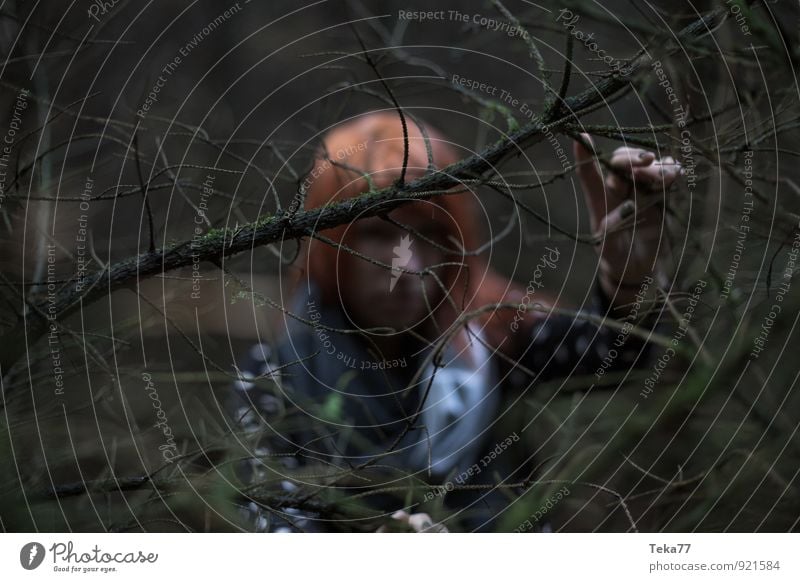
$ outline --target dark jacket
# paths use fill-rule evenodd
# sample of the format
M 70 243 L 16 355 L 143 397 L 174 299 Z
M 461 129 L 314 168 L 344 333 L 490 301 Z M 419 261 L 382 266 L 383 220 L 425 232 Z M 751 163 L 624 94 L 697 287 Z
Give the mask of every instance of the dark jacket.
M 405 492 L 366 497 L 371 506 L 388 514 L 402 508 L 410 512 L 425 511 L 425 502 L 443 500 L 446 508 L 460 511 L 460 528 L 492 532 L 509 498 L 505 493 L 492 488 L 459 490 L 461 486 L 500 483 L 520 483 L 532 477 L 536 461 L 528 427 L 532 410 L 521 401 L 540 382 L 579 375 L 588 375 L 587 387 L 600 377 L 645 361 L 648 344 L 615 328 L 556 313 L 534 326 L 529 337 L 521 338 L 509 329 L 509 340 L 520 346 L 516 358 L 502 358 L 476 338 L 472 348 L 480 363 L 469 367 L 451 346 L 435 368 L 430 361 L 431 350 L 420 344 L 411 357 L 385 362 L 374 360 L 367 343 L 359 334 L 331 331 L 353 329 L 338 309 L 324 308 L 313 287 L 296 294 L 291 311 L 306 322 L 286 317 L 287 327 L 280 342 L 255 344 L 240 362 L 241 375 L 261 381 L 236 381 L 227 404 L 232 418 L 247 433 L 262 435 L 252 445 L 253 456 L 283 454 L 282 463 L 289 471 L 313 464 L 319 467 L 356 467 L 371 461 L 371 470 L 381 472 L 388 485 L 400 486 L 410 482 L 402 476 L 410 472 L 421 482 L 441 486 L 437 489 L 419 489 L 410 507 Z M 272 471 L 257 457 L 240 467 L 244 481 L 276 478 Z M 607 298 L 595 283 L 588 314 L 611 317 Z M 249 510 L 263 528 L 275 531 L 285 526 L 280 519 L 263 515 L 252 503 Z M 304 514 L 302 528 L 320 531 L 335 529 L 310 519 L 313 514 Z M 367 490 L 358 480 L 344 484 L 356 493 Z M 282 484 L 290 494 L 297 486 L 287 477 Z

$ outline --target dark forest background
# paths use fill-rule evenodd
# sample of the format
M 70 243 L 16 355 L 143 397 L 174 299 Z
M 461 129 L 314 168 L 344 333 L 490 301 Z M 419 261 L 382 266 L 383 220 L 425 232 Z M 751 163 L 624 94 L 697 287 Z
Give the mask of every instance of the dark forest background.
M 503 6 L 529 31 L 544 61 L 539 64 L 524 39 L 468 22 L 398 20 L 398 10 L 453 10 L 508 22 L 495 2 L 438 0 L 435 7 L 392 1 L 121 2 L 104 9 L 89 2 L 5 2 L 0 10 L 0 140 L 18 125 L 9 148 L 0 217 L 0 349 L 3 353 L 0 425 L 0 531 L 197 531 L 246 529 L 237 506 L 252 501 L 282 511 L 297 501 L 275 481 L 243 495 L 231 467 L 244 454 L 219 406 L 234 377 L 233 362 L 256 341 L 273 339 L 289 287 L 294 240 L 259 246 L 200 265 L 199 293 L 194 297 L 191 265 L 140 278 L 84 302 L 77 292 L 51 335 L 30 322 L 48 309 L 47 276 L 63 294 L 74 290 L 80 255 L 90 274 L 193 237 L 198 205 L 208 203 L 202 236 L 224 242 L 228 235 L 292 202 L 323 130 L 364 110 L 391 108 L 375 70 L 360 55 L 364 42 L 401 105 L 469 150 L 479 152 L 530 120 L 481 94 L 455 90 L 449 78 L 455 74 L 497 86 L 541 112 L 548 98 L 539 80 L 544 74 L 558 87 L 572 51 L 569 96 L 610 79 L 609 67 L 570 35 L 556 16 L 564 7 L 581 17 L 575 28 L 591 33 L 605 52 L 629 63 L 644 55 L 659 61 L 688 116 L 696 185 L 679 184 L 671 195 L 664 239 L 672 252 L 662 285 L 667 338 L 698 279 L 709 282 L 679 356 L 671 360 L 653 395 L 639 396 L 651 366 L 587 392 L 590 379 L 576 378 L 537 387 L 523 404 L 538 419 L 529 437 L 542 443 L 543 484 L 508 494 L 520 498 L 504 516 L 504 529 L 513 530 L 567 483 L 572 493 L 547 513 L 554 529 L 566 531 L 796 531 L 800 520 L 800 401 L 797 390 L 796 328 L 800 290 L 789 261 L 800 214 L 797 73 L 800 15 L 797 2 L 506 1 Z M 553 131 L 570 158 L 574 132 L 588 131 L 605 157 L 618 145 L 639 145 L 682 160 L 682 137 L 660 78 L 645 63 L 628 84 Z M 595 251 L 525 214 L 519 226 L 491 248 L 493 266 L 525 285 L 544 247 L 556 240 L 567 259 L 547 276 L 548 290 L 567 306 L 586 302 L 596 261 Z M 514 192 L 533 210 L 567 232 L 587 232 L 586 207 L 575 176 L 564 168 L 546 138 L 504 163 L 503 175 L 554 177 L 545 187 Z M 360 503 L 331 493 L 317 509 L 347 523 L 341 528 L 374 532 L 387 518 L 366 513 Z M 147 388 L 155 385 L 182 457 L 165 465 Z M 513 201 L 485 188 L 486 230 L 502 230 L 515 210 Z M 785 281 L 790 283 L 758 359 L 749 356 Z M 739 245 L 748 173 L 755 196 L 744 246 Z M 146 117 L 136 116 L 161 76 L 166 79 Z M 441 521 L 448 517 L 438 500 L 417 507 Z M 409 481 L 404 498 L 421 502 L 426 486 Z M 168 76 L 162 71 L 183 50 L 187 53 Z M 213 194 L 203 197 L 203 182 L 213 174 Z M 724 284 L 735 259 L 738 265 L 728 291 Z

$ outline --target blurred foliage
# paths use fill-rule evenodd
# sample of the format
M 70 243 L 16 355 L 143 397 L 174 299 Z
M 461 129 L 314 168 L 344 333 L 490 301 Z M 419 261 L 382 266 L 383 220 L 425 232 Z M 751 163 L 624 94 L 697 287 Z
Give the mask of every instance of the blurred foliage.
M 798 413 L 796 344 L 800 294 L 795 280 L 759 358 L 749 357 L 772 304 L 798 228 L 797 121 L 798 7 L 787 2 L 756 2 L 743 9 L 753 35 L 744 36 L 734 18 L 662 61 L 690 116 L 698 186 L 675 193 L 664 238 L 672 251 L 675 282 L 668 299 L 680 313 L 695 280 L 710 281 L 691 326 L 703 346 L 695 359 L 673 358 L 650 397 L 639 395 L 651 365 L 602 386 L 577 377 L 534 387 L 506 420 L 510 432 L 536 419 L 521 435 L 540 465 L 534 481 L 500 488 L 510 504 L 498 518 L 497 529 L 510 532 L 538 512 L 566 485 L 571 493 L 547 509 L 539 524 L 566 531 L 762 531 L 797 531 L 800 516 Z M 315 131 L 355 112 L 385 104 L 355 89 L 316 99 L 375 74 L 355 60 L 323 65 L 330 51 L 360 50 L 346 25 L 321 34 L 316 31 L 378 9 L 357 3 L 328 3 L 249 38 L 219 67 L 217 58 L 295 5 L 285 2 L 248 4 L 249 16 L 228 21 L 184 63 L 146 121 L 138 124 L 135 111 L 187 31 L 200 30 L 221 11 L 216 2 L 200 2 L 172 25 L 182 3 L 164 2 L 145 19 L 135 19 L 136 6 L 124 3 L 80 42 L 88 27 L 84 12 L 63 14 L 18 1 L 4 4 L 2 30 L 5 130 L 20 86 L 30 88 L 32 101 L 13 152 L 2 211 L 2 330 L 20 329 L 18 306 L 46 270 L 44 244 L 58 243 L 58 279 L 73 277 L 78 206 L 53 197 L 80 197 L 91 168 L 96 181 L 89 214 L 93 269 L 147 250 L 149 234 L 141 192 L 142 171 L 158 174 L 147 187 L 158 245 L 192 238 L 199 189 L 211 166 L 219 169 L 207 215 L 213 227 L 235 227 L 271 211 L 274 194 L 287 203 L 310 163 Z M 277 298 L 292 268 L 283 264 L 297 249 L 289 242 L 285 248 L 259 249 L 224 264 L 259 292 L 249 290 L 211 265 L 203 265 L 203 302 L 189 303 L 192 272 L 171 272 L 98 301 L 63 323 L 59 344 L 66 386 L 63 395 L 54 391 L 51 347 L 46 338 L 30 344 L 24 357 L 3 370 L 3 412 L 0 419 L 0 527 L 6 531 L 237 531 L 255 526 L 242 509 L 258 504 L 266 520 L 310 511 L 331 529 L 359 532 L 398 527 L 374 506 L 387 496 L 461 532 L 471 514 L 446 508 L 447 494 L 424 499 L 438 484 L 377 466 L 360 473 L 327 465 L 291 469 L 280 456 L 259 458 L 264 478 L 254 485 L 243 482 L 234 468 L 253 451 L 258 438 L 236 432 L 221 410 L 237 355 L 258 338 L 275 338 L 275 311 L 264 297 Z M 517 67 L 534 70 L 526 43 L 469 26 L 432 28 L 399 23 L 393 18 L 361 30 L 370 47 L 388 46 L 382 25 L 409 46 L 428 42 L 494 53 L 517 68 L 462 50 L 387 51 L 379 66 L 386 76 L 419 75 L 392 84 L 405 107 L 442 107 L 429 115 L 458 142 L 480 149 L 501 135 L 446 111 L 447 107 L 513 129 L 527 120 L 498 101 L 470 98 L 441 83 L 423 81 L 434 61 L 446 71 L 481 71 L 513 94 L 540 105 L 546 96 Z M 656 76 L 643 75 L 630 91 L 585 117 L 604 153 L 621 144 L 645 143 L 679 159 L 681 137 Z M 544 3 L 555 11 L 568 5 L 610 53 L 630 59 L 642 43 L 658 48 L 698 16 L 688 3 L 660 2 L 649 8 L 619 0 L 601 8 L 590 2 Z M 520 196 L 569 232 L 585 229 L 584 210 L 568 179 L 556 178 L 546 190 Z M 498 243 L 494 253 L 499 269 L 520 278 L 549 239 L 544 227 L 526 215 L 523 231 Z M 757 198 L 743 255 L 727 300 L 720 296 L 736 247 L 744 191 L 743 152 L 752 147 Z M 546 47 L 545 60 L 555 74 L 563 70 L 564 27 L 523 4 L 506 4 Z M 594 259 L 593 249 L 576 245 L 573 265 L 562 282 L 567 299 L 581 300 Z M 180 454 L 168 463 L 158 448 L 165 442 L 141 373 L 150 372 Z M 602 64 L 577 46 L 574 91 L 602 78 Z M 546 142 L 530 148 L 540 177 L 561 170 Z M 486 201 L 494 227 L 504 224 L 513 204 L 487 190 Z M 298 422 L 289 408 L 281 410 L 269 430 L 280 433 Z M 495 14 L 488 2 L 459 3 L 461 12 Z M 341 416 L 341 402 L 331 396 L 320 413 L 331 420 Z M 662 310 L 664 336 L 676 329 L 669 309 Z M 646 134 L 621 129 L 660 124 L 668 127 Z M 380 10 L 394 13 L 406 3 L 387 2 Z M 531 169 L 515 159 L 508 174 Z M 273 89 L 278 97 L 260 102 Z

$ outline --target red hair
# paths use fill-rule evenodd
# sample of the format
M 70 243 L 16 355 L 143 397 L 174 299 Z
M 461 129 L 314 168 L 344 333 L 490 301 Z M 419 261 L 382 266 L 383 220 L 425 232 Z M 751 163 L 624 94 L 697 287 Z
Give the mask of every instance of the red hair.
M 355 197 L 369 190 L 368 176 L 377 190 L 390 185 L 400 176 L 403 165 L 405 143 L 401 120 L 395 112 L 376 112 L 363 115 L 339 125 L 327 133 L 323 141 L 323 152 L 306 178 L 306 208 L 313 208 Z M 518 304 L 525 294 L 522 287 L 497 273 L 488 264 L 483 255 L 459 254 L 448 257 L 447 261 L 464 263 L 462 267 L 446 267 L 442 273 L 443 284 L 460 310 L 467 311 L 502 302 Z M 408 206 L 433 204 L 443 210 L 444 220 L 439 221 L 443 229 L 469 253 L 482 245 L 476 203 L 473 196 L 465 194 L 436 196 L 429 201 L 409 202 Z M 344 275 L 351 261 L 362 260 L 321 241 L 312 238 L 307 245 L 304 258 L 308 268 L 308 275 L 319 287 L 323 301 L 333 305 L 337 300 L 337 263 L 340 270 L 339 275 Z M 507 340 L 516 309 L 490 310 L 479 319 L 488 344 L 510 355 L 515 351 Z M 407 181 L 420 177 L 428 170 L 428 155 L 423 135 L 415 123 L 407 117 L 408 145 Z M 457 150 L 437 131 L 425 124 L 425 130 L 431 147 L 433 167 L 441 169 L 460 160 Z M 437 320 L 443 330 L 448 329 L 461 313 L 455 313 L 450 302 L 442 301 L 436 311 Z M 324 231 L 325 236 L 339 243 L 347 244 L 345 234 L 348 224 Z M 529 312 L 522 323 L 525 328 L 542 313 Z

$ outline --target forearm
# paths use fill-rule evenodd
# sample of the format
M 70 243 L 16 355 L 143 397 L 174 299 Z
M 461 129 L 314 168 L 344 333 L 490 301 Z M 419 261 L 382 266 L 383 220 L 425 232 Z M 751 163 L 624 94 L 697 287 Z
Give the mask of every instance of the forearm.
M 655 321 L 646 315 L 647 309 L 646 297 L 654 282 L 651 276 L 643 279 L 638 290 L 628 297 L 629 303 L 623 308 L 615 308 L 615 304 L 622 306 L 620 301 L 612 302 L 613 293 L 609 294 L 603 289 L 600 276 L 594 281 L 589 303 L 580 311 L 596 317 L 592 319 L 562 315 L 551 314 L 533 326 L 530 332 L 530 343 L 522 358 L 525 366 L 537 372 L 539 381 L 546 381 L 554 378 L 587 375 L 594 375 L 598 380 L 606 374 L 644 364 L 649 348 L 648 342 L 630 332 L 633 325 L 644 325 L 649 328 Z M 624 321 L 624 327 L 597 322 L 598 317 L 607 320 Z
M 609 300 L 615 314 L 625 315 L 624 311 L 625 307 L 634 304 L 639 296 L 653 285 L 654 277 L 651 273 L 637 274 L 619 273 L 617 269 L 606 266 L 605 262 L 601 261 L 598 277 L 598 283 L 601 290 Z

